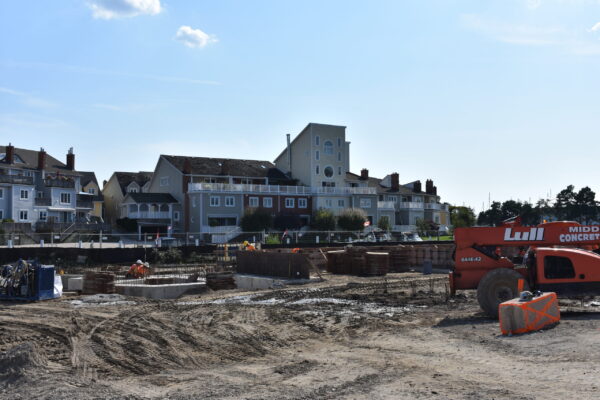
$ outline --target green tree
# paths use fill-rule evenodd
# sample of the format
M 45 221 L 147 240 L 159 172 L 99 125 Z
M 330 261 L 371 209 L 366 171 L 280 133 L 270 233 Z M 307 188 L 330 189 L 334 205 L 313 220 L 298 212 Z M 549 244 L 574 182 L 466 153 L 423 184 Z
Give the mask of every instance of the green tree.
M 473 209 L 469 207 L 459 206 L 450 206 L 450 215 L 451 223 L 454 228 L 465 227 L 470 227 L 475 225 L 476 219 Z
M 430 224 L 423 219 L 419 218 L 417 218 L 415 223 L 417 230 L 418 234 L 423 236 L 427 234 L 431 227 Z
M 576 220 L 582 223 L 586 223 L 595 220 L 598 216 L 598 203 L 595 199 L 595 193 L 588 186 L 581 188 L 579 192 L 574 196 L 575 203 L 575 207 L 577 211 Z
M 388 233 L 391 229 L 391 225 L 390 222 L 389 217 L 385 216 L 381 216 L 378 220 L 377 227 L 378 225 L 378 228 L 384 231 L 388 231 Z
M 312 224 L 312 226 L 315 230 L 322 231 L 330 231 L 335 230 L 336 220 L 335 222 L 335 217 L 331 211 L 324 209 L 319 209 L 315 214 Z
M 500 202 L 494 201 L 489 209 L 480 213 L 477 220 L 477 225 L 490 226 L 495 226 L 500 224 L 503 220 L 503 216 L 501 208 L 503 206 Z
M 252 209 L 248 208 L 241 219 L 240 224 L 242 231 L 247 232 L 257 232 L 270 229 L 273 225 L 273 219 L 271 214 L 267 210 L 260 208 Z
M 337 219 L 338 226 L 345 231 L 362 231 L 364 228 L 364 223 L 367 219 L 365 211 L 361 209 L 355 208 L 348 208 L 341 212 Z
M 569 184 L 566 189 L 564 189 L 557 194 L 556 201 L 554 205 L 554 209 L 556 216 L 559 220 L 576 220 L 578 210 L 577 209 L 575 197 L 574 186 Z

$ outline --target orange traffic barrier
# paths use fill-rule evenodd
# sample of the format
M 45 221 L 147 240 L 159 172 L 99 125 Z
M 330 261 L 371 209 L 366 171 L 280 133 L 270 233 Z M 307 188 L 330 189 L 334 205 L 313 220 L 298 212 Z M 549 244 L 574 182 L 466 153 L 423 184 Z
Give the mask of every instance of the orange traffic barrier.
M 560 312 L 557 297 L 555 293 L 545 293 L 529 301 L 522 301 L 519 299 L 514 299 L 500 304 L 499 311 L 500 329 L 503 335 L 518 334 L 529 332 L 536 331 L 557 323 L 560 321 Z

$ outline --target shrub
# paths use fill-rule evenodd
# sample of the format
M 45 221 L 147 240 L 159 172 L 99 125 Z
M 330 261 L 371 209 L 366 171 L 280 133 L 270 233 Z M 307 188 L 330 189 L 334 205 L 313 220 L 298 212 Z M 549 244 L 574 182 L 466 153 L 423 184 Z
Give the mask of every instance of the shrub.
M 341 229 L 345 231 L 362 231 L 364 228 L 364 223 L 367 219 L 366 213 L 361 209 L 354 208 L 350 208 L 342 211 L 342 212 L 338 217 L 338 224 Z
M 254 209 L 247 209 L 244 215 L 241 219 L 240 224 L 242 231 L 247 232 L 258 232 L 269 229 L 273 226 L 273 219 L 271 214 L 267 210 L 260 208 Z
M 335 218 L 332 212 L 328 210 L 324 209 L 319 209 L 315 214 L 312 225 L 313 228 L 319 231 L 326 231 L 335 230 Z
M 281 244 L 281 240 L 279 234 L 269 234 L 266 239 L 266 244 Z
M 273 223 L 275 229 L 283 231 L 287 229 L 293 230 L 297 230 L 302 226 L 302 222 L 299 216 L 289 215 L 277 215 L 274 220 L 274 225 Z
M 118 226 L 122 229 L 127 232 L 136 232 L 137 230 L 137 222 L 135 219 L 123 218 L 122 219 L 118 219 L 116 220 L 117 226 Z
M 166 250 L 162 251 L 156 248 L 155 247 L 152 251 L 150 256 L 153 262 L 160 264 L 178 264 L 182 262 L 183 258 L 182 251 L 176 248 L 170 248 Z
M 379 218 L 377 226 L 382 230 L 387 231 L 389 232 L 391 229 L 391 225 L 389 219 L 389 217 L 385 216 L 383 216 Z

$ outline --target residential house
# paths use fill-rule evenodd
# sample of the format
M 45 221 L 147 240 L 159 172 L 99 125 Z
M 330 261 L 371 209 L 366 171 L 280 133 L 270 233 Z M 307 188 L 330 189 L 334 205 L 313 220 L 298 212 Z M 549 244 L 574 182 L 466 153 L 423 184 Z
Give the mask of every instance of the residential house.
M 278 169 L 269 161 L 160 155 L 149 190 L 154 193 L 170 193 L 179 203 L 173 206 L 176 217 L 172 220 L 173 231 L 178 232 L 226 232 L 234 230 L 238 227 L 246 209 L 259 207 L 272 211 L 273 216 L 296 216 L 308 223 L 311 213 L 311 200 L 308 192 L 305 188 L 295 186 L 295 182 Z
M 104 181 L 102 192 L 104 200 L 104 219 L 112 225 L 116 225 L 117 220 L 122 218 L 122 205 L 126 195 L 129 193 L 147 193 L 152 176 L 152 172 L 114 172 L 108 181 Z
M 81 184 L 81 192 L 77 195 L 83 205 L 85 202 L 90 208 L 89 215 L 102 221 L 103 215 L 104 196 L 101 191 L 94 172 L 86 172 L 80 171 L 81 176 L 80 180 Z
M 46 153 L 43 148 L 38 151 L 16 148 L 10 144 L 6 146 L 0 146 L 0 219 L 10 219 L 18 223 L 31 224 L 32 228 L 38 231 L 49 229 L 59 231 L 65 226 L 71 226 L 81 219 L 88 220 L 92 209 L 87 202 L 79 198 L 78 193 L 82 192 L 81 179 L 82 174 L 75 170 L 75 155 L 71 147 L 66 156 L 66 164 L 60 161 Z

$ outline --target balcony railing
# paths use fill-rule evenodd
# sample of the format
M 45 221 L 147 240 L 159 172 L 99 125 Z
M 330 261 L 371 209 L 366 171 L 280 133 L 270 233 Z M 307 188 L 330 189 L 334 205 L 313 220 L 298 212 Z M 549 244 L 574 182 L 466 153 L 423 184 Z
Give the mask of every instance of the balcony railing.
M 399 207 L 402 209 L 423 209 L 424 207 L 422 202 L 401 202 Z
M 63 179 L 50 179 L 48 178 L 43 180 L 46 187 L 51 187 L 70 188 L 74 188 L 75 186 L 75 181 L 71 180 Z
M 395 208 L 396 202 L 392 201 L 378 201 L 377 205 L 378 209 L 385 209 L 394 210 Z
M 126 217 L 132 219 L 170 219 L 171 217 L 170 212 L 166 211 L 167 212 L 157 212 L 145 211 L 141 211 L 139 212 L 131 212 L 127 213 L 126 214 L 121 216 Z
M 76 207 L 79 208 L 88 209 L 92 209 L 93 207 L 93 202 L 91 201 L 79 201 L 79 199 L 76 203 Z
M 441 210 L 441 204 L 433 203 L 425 203 L 425 209 L 434 210 Z
M 188 186 L 190 192 L 208 191 L 213 192 L 246 192 L 253 193 L 303 195 L 322 194 L 343 195 L 366 194 L 376 194 L 376 189 L 368 187 L 318 187 L 296 186 L 263 185 L 241 184 L 206 183 L 192 183 Z
M 14 184 L 33 185 L 34 183 L 34 179 L 33 177 L 29 177 L 16 175 L 12 175 L 0 174 L 0 183 Z
M 37 197 L 34 202 L 35 206 L 50 206 L 51 204 L 51 199 L 46 197 L 41 197 L 43 198 Z

